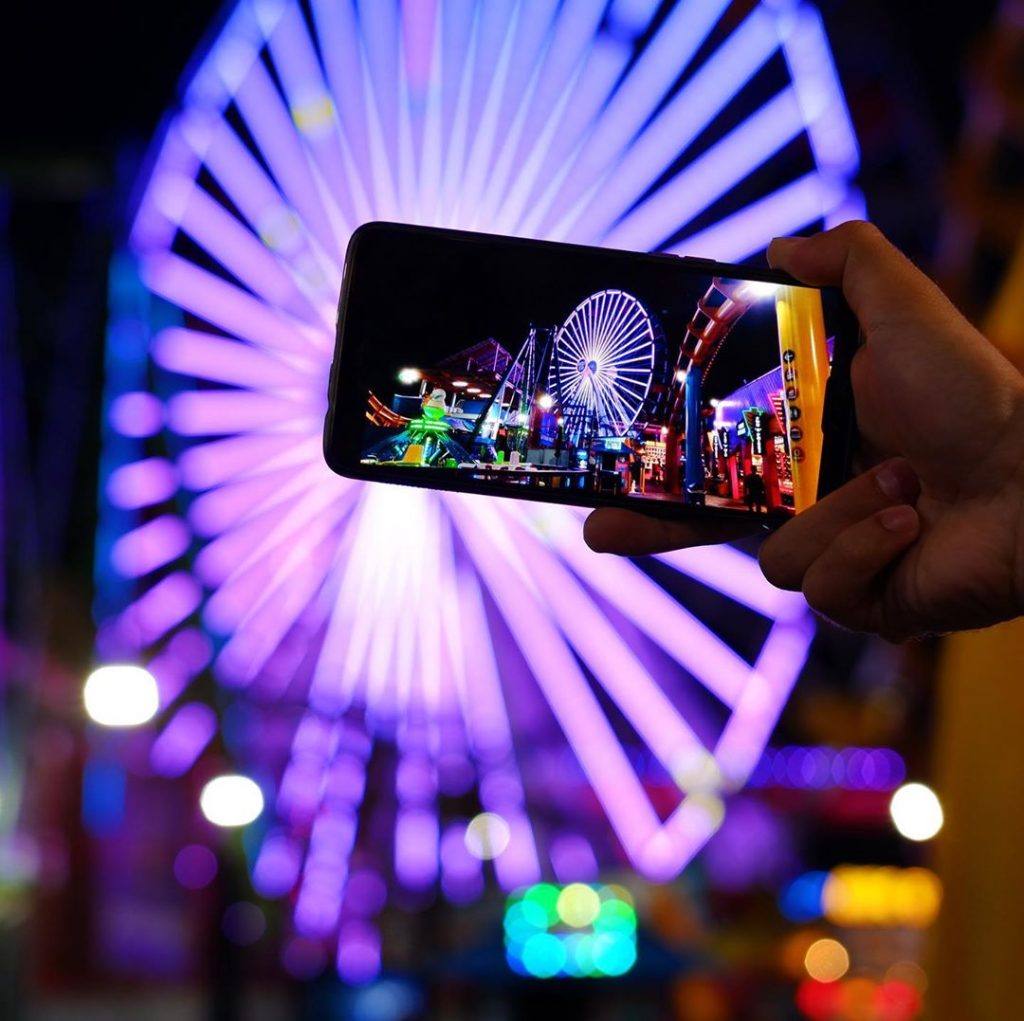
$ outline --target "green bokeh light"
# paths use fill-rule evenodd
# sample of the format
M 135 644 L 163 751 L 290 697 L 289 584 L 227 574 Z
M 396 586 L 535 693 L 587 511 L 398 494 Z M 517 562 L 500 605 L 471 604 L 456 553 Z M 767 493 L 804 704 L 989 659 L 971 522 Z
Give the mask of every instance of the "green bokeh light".
M 621 888 L 603 887 L 598 890 L 578 883 L 565 887 L 542 883 L 513 894 L 508 898 L 504 923 L 506 950 L 509 965 L 515 973 L 540 979 L 617 977 L 629 971 L 636 962 L 636 915 L 629 893 Z M 600 896 L 600 907 L 591 926 L 581 925 L 582 918 L 577 919 L 574 927 L 565 915 L 574 915 L 572 911 L 559 912 L 559 906 L 566 907 L 569 898 L 563 895 L 568 888 L 571 898 L 582 891 Z

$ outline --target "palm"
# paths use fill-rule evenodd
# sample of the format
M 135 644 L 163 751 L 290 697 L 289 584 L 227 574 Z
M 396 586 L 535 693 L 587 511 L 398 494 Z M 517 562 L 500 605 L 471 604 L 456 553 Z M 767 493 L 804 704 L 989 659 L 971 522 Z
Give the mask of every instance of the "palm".
M 1024 489 L 1009 482 L 1020 471 L 1024 437 L 1012 422 L 1019 413 L 1021 380 L 986 341 L 940 296 L 922 311 L 919 305 L 910 316 L 897 311 L 872 324 L 853 364 L 853 385 L 864 458 L 869 463 L 896 456 L 908 459 L 922 484 L 916 508 L 921 519 L 921 535 L 881 581 L 877 629 L 896 637 L 924 632 L 978 626 L 1011 616 L 1021 597 L 1014 587 Z

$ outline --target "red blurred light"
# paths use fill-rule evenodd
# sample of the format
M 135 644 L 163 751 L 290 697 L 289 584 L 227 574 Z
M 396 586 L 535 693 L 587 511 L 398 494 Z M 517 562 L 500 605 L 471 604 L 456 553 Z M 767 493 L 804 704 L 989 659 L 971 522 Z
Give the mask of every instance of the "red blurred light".
M 919 990 L 907 982 L 891 980 L 880 983 L 876 995 L 876 1005 L 879 1021 L 912 1021 L 922 1010 L 922 999 Z
M 798 987 L 796 995 L 796 1003 L 801 1012 L 812 1021 L 829 1021 L 838 1013 L 842 983 L 838 982 L 825 983 L 812 980 L 804 980 Z

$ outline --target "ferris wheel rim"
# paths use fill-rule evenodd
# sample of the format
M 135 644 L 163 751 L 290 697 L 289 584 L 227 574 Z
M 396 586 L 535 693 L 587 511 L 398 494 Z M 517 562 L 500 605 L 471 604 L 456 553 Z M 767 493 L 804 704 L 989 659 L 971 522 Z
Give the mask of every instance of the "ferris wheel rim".
M 587 418 L 598 415 L 598 431 L 605 429 L 622 435 L 634 425 L 649 394 L 653 380 L 658 334 L 655 317 L 637 296 L 621 288 L 607 288 L 588 295 L 573 308 L 557 331 L 554 342 L 556 353 L 549 375 L 563 412 L 571 411 Z

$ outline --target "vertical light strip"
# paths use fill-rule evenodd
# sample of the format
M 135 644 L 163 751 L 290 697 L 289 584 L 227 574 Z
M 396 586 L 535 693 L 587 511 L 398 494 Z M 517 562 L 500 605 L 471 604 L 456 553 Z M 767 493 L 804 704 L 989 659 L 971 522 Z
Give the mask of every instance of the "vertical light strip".
M 369 149 L 366 119 L 366 102 L 362 72 L 362 56 L 354 7 L 351 2 L 339 3 L 335 0 L 310 0 L 321 55 L 332 100 L 338 112 L 343 131 L 361 178 L 362 188 L 371 204 L 375 201 L 374 178 L 368 156 Z
M 511 589 L 507 581 L 506 566 L 493 557 L 495 535 L 482 527 L 471 508 L 471 498 L 461 501 L 463 513 L 455 519 L 456 526 L 471 552 L 483 580 L 513 631 L 532 636 L 520 649 L 626 851 L 632 859 L 657 830 L 660 824 L 629 762 L 570 651 L 529 588 Z

